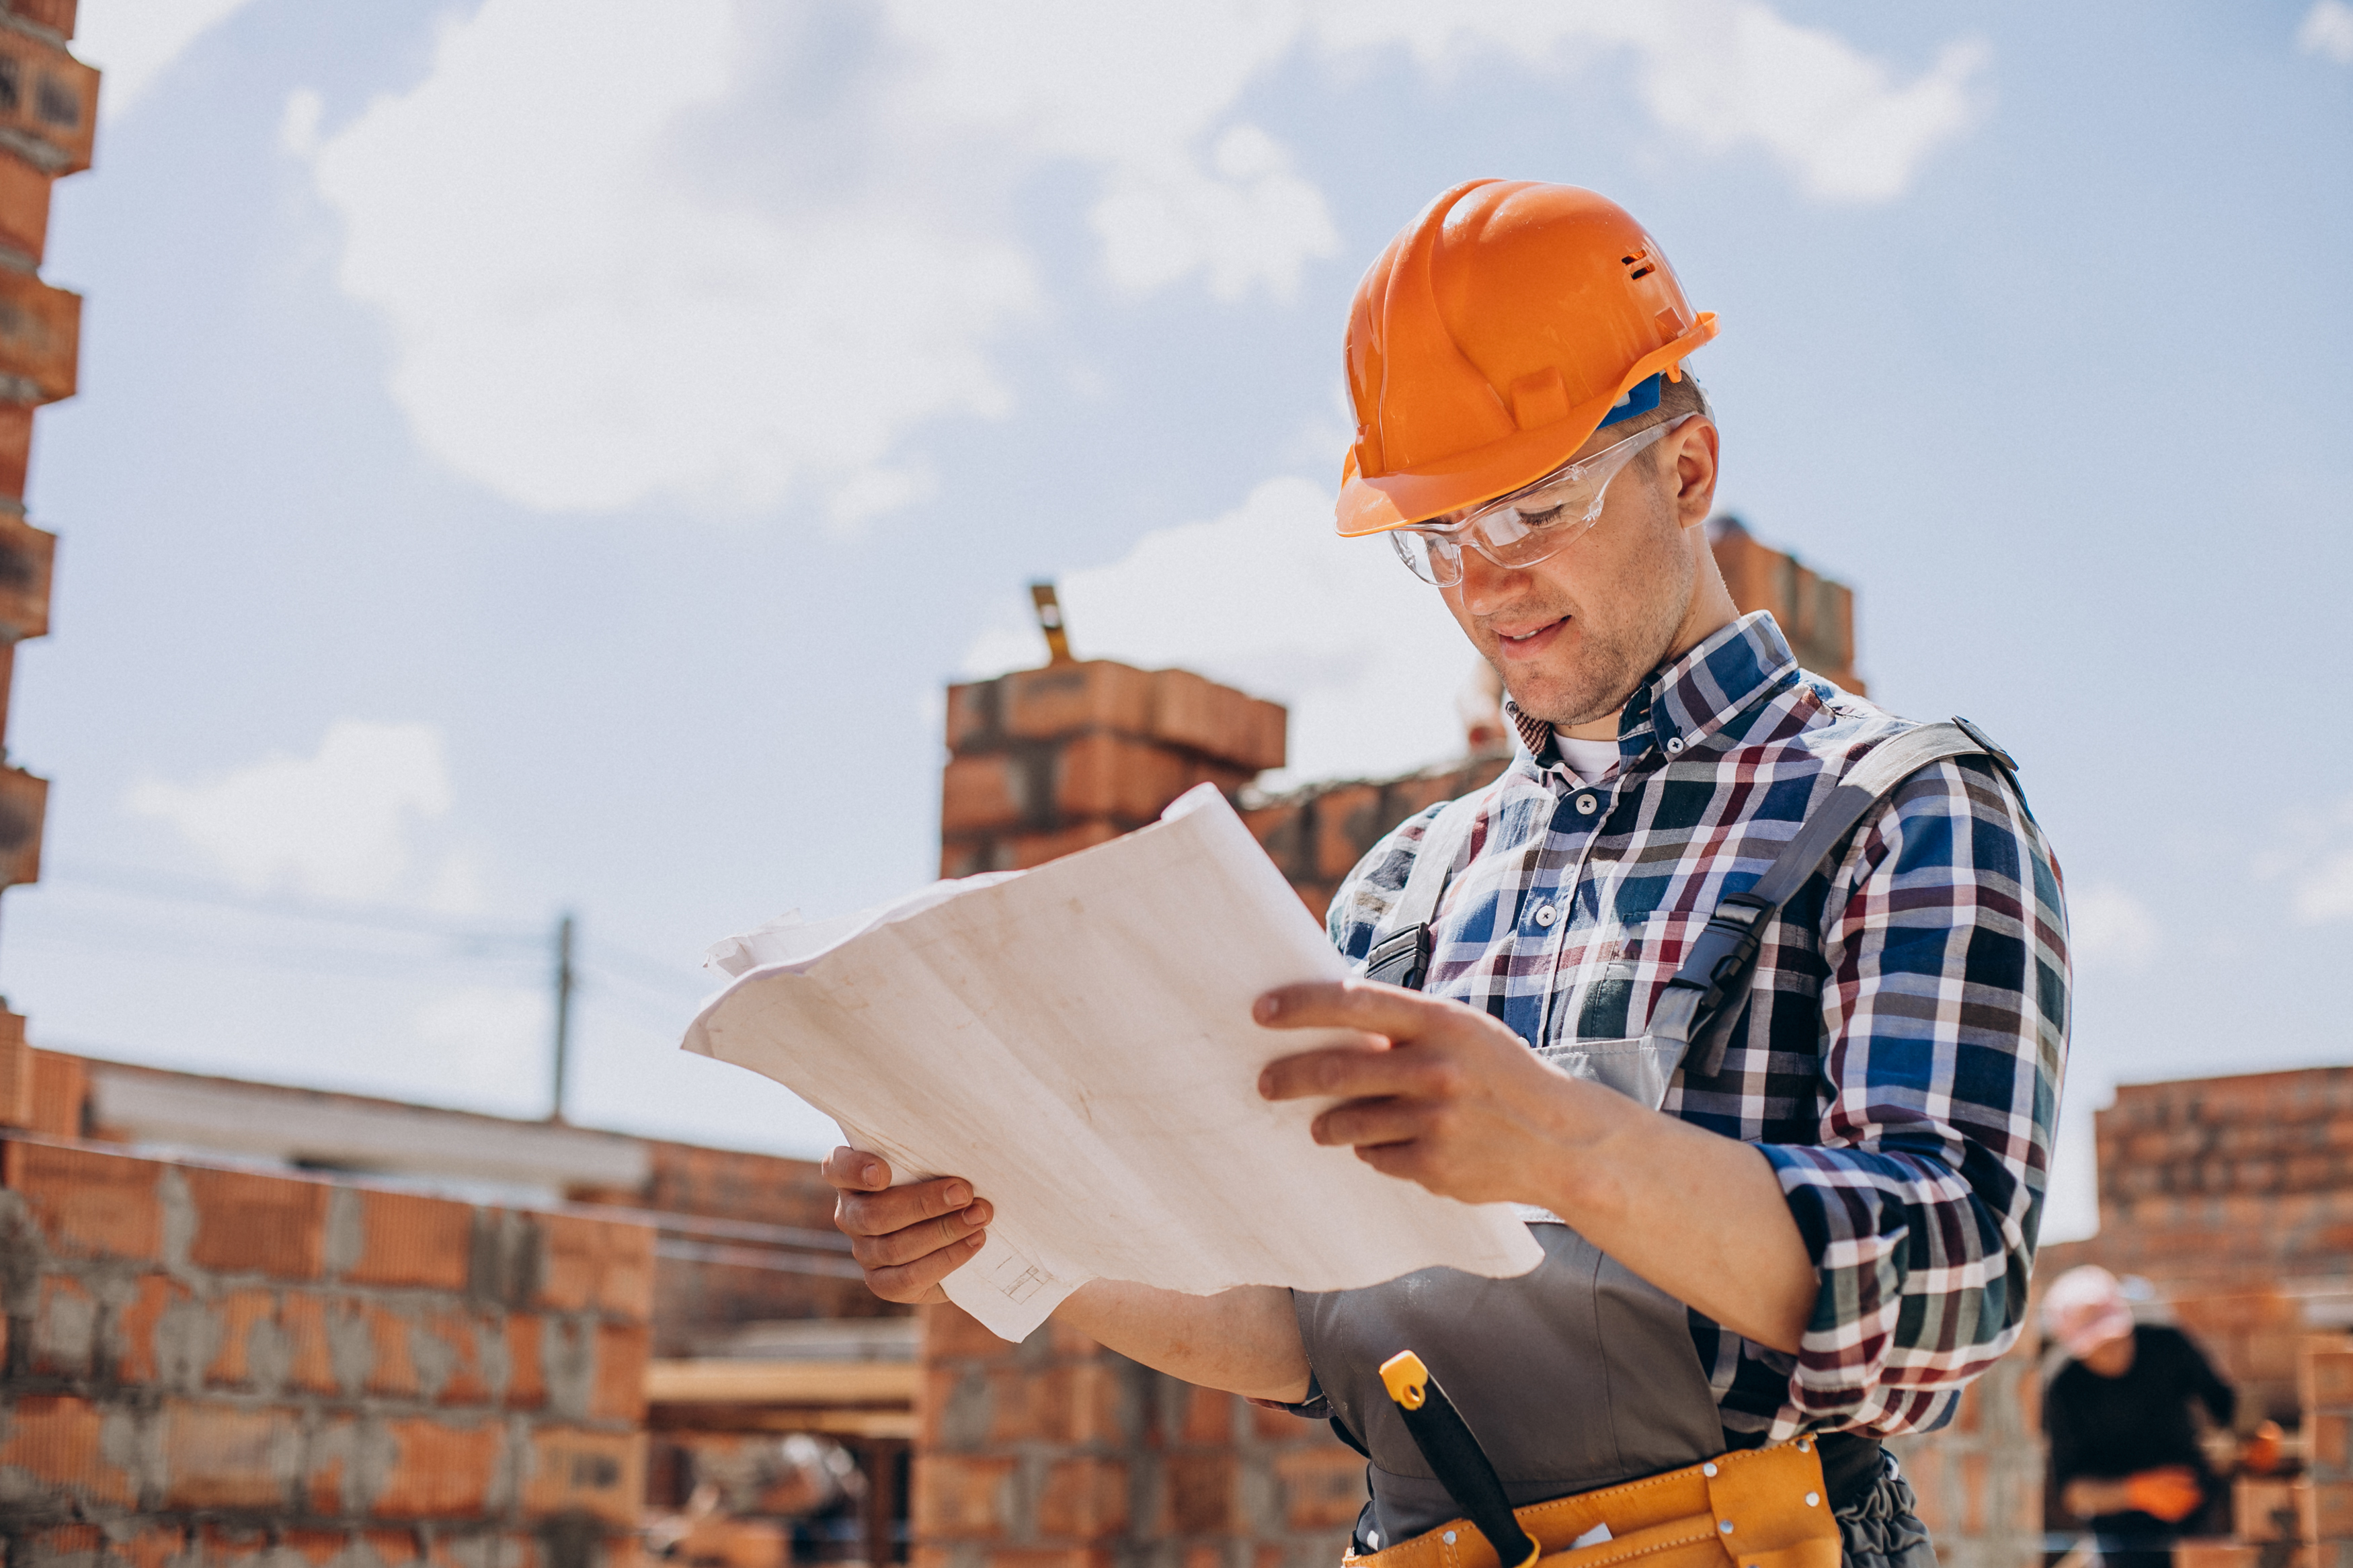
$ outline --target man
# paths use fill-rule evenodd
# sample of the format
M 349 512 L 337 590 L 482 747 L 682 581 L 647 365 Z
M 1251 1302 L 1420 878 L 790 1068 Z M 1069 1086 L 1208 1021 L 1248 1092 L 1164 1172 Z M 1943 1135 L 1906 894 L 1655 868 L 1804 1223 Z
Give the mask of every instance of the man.
M 1520 1204 L 1547 1258 L 1521 1281 L 1485 1281 L 1435 1269 L 1372 1290 L 1316 1297 L 1257 1287 L 1202 1300 L 1101 1281 L 1073 1295 L 1060 1315 L 1123 1354 L 1189 1380 L 1333 1418 L 1374 1461 L 1356 1550 L 1384 1552 L 1462 1512 L 1384 1399 L 1373 1366 L 1400 1345 L 1417 1350 L 1463 1410 L 1515 1508 L 1810 1432 L 1845 1434 L 1817 1446 L 1848 1559 L 1933 1561 L 1877 1436 L 1933 1427 L 2020 1331 L 2063 1056 L 2067 969 L 2057 870 L 2006 769 L 1982 750 L 1925 765 L 1873 807 L 1761 930 L 1757 966 L 1689 1056 L 1656 1048 L 1678 967 L 1725 900 L 1753 886 L 1857 762 L 1915 727 L 1799 669 L 1769 616 L 1737 616 L 1704 537 L 1717 480 L 1718 431 L 1682 359 L 1715 334 L 1714 318 L 1694 314 L 1656 243 L 1613 204 L 1576 187 L 1477 181 L 1446 194 L 1394 240 L 1358 288 L 1346 349 L 1359 435 L 1344 469 L 1340 532 L 1386 535 L 1502 676 L 1523 748 L 1495 784 L 1402 824 L 1356 868 L 1330 909 L 1334 942 L 1417 990 L 1366 981 L 1288 987 L 1258 1002 L 1262 1026 L 1360 1029 L 1364 1044 L 1278 1060 L 1260 1083 L 1270 1098 L 1336 1097 L 1314 1131 L 1385 1172 L 1464 1201 Z M 984 1245 L 989 1204 L 955 1178 L 895 1188 L 879 1158 L 838 1149 L 826 1166 L 871 1287 L 894 1301 L 938 1300 L 938 1281 Z M 1883 460 L 1839 447 L 1826 409 L 1826 461 Z
M 2051 1284 L 2043 1300 L 2044 1325 L 2070 1358 L 2052 1378 L 2043 1405 L 2054 1481 L 2063 1511 L 2090 1524 L 2108 1568 L 2163 1568 L 2172 1560 L 2172 1542 L 2209 1500 L 2213 1482 L 2192 1416 L 2192 1403 L 2202 1405 L 2215 1425 L 2228 1430 L 2237 1409 L 2236 1395 L 2188 1336 L 2175 1327 L 2136 1323 L 2118 1280 L 2095 1264 L 2069 1270 Z

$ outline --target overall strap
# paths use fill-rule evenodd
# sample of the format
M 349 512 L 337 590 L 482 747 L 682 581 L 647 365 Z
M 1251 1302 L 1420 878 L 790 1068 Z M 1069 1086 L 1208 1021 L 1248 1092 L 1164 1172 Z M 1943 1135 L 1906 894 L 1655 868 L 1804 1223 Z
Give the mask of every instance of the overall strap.
M 1649 1028 L 1652 1036 L 1685 1041 L 1684 1061 L 1701 1073 L 1720 1071 L 1733 1022 L 1757 962 L 1764 929 L 1863 817 L 1914 773 L 1936 763 L 1962 755 L 1987 754 L 2014 779 L 2015 763 L 2009 754 L 1967 721 L 1958 718 L 1903 732 L 1873 748 L 1852 765 L 1750 889 L 1724 897 L 1657 1004 Z
M 1428 976 L 1433 948 L 1430 928 L 1455 861 L 1470 837 L 1485 788 L 1450 801 L 1430 822 L 1420 839 L 1407 882 L 1377 931 L 1366 961 L 1364 978 L 1419 991 Z

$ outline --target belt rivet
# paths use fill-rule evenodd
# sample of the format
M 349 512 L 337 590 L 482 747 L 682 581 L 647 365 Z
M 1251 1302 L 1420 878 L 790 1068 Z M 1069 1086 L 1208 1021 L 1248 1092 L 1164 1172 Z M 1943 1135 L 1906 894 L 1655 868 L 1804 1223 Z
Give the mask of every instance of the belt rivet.
M 1457 1532 L 1451 1530 L 1444 1532 L 1442 1538 L 1445 1543 L 1451 1545 L 1455 1544 Z
M 1718 1474 L 1718 1467 L 1713 1462 L 1707 1462 L 1702 1466 L 1704 1475 L 1712 1479 Z
M 1722 1533 L 1732 1533 L 1735 1527 L 1733 1521 L 1725 1521 L 1720 1522 L 1719 1529 Z
M 1819 1493 L 1809 1491 L 1805 1496 L 1805 1502 L 1808 1507 L 1817 1507 L 1820 1503 Z

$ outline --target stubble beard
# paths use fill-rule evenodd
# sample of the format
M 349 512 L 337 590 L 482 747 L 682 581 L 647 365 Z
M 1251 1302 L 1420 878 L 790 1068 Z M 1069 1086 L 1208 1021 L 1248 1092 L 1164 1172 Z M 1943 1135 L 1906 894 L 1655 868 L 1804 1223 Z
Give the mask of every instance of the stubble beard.
M 1635 563 L 1636 571 L 1661 587 L 1620 624 L 1604 625 L 1588 616 L 1577 617 L 1583 630 L 1577 664 L 1556 676 L 1539 672 L 1525 693 L 1512 689 L 1511 671 L 1493 658 L 1514 704 L 1526 714 L 1563 729 L 1583 725 L 1615 714 L 1665 660 L 1688 614 L 1698 574 L 1665 499 L 1653 493 L 1656 505 L 1643 525 L 1645 537 L 1655 543 Z

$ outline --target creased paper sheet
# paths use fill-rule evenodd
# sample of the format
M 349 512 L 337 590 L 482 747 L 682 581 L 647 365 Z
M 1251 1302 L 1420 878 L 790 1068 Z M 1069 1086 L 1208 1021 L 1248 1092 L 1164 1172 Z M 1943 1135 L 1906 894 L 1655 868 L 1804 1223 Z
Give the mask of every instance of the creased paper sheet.
M 1263 1283 L 1318 1291 L 1369 1286 L 1432 1265 L 1508 1278 L 1535 1266 L 1542 1252 L 1508 1205 L 1467 1205 L 1373 1171 L 1346 1150 L 1318 1147 L 1308 1125 L 1329 1100 L 1268 1103 L 1255 1090 L 1263 1065 L 1339 1037 L 1259 1028 L 1249 1012 L 1254 997 L 1276 984 L 1345 975 L 1345 965 L 1222 796 L 1206 785 L 1180 800 L 1157 825 L 1028 872 L 927 889 L 893 908 L 816 927 L 773 923 L 712 950 L 734 978 L 690 1026 L 684 1047 L 769 1075 L 839 1121 L 849 1143 L 887 1158 L 902 1181 L 961 1174 L 996 1206 L 987 1246 L 945 1282 L 949 1298 L 1001 1337 L 1021 1339 L 1088 1279 L 1123 1279 L 1194 1294 Z

